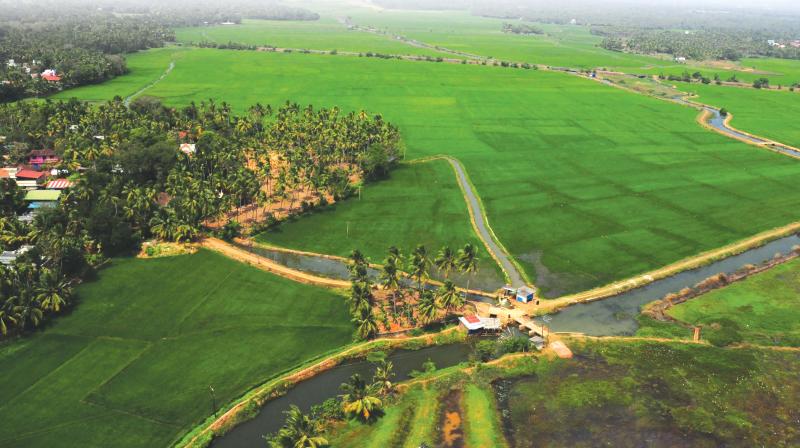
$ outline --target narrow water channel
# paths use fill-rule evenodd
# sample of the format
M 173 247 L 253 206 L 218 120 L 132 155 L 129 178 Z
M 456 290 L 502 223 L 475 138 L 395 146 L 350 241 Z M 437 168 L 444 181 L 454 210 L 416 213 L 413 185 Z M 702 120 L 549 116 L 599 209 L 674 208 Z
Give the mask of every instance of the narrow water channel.
M 788 254 L 794 246 L 800 245 L 800 236 L 792 235 L 770 242 L 763 246 L 727 258 L 697 269 L 686 271 L 664 279 L 656 281 L 646 286 L 609 298 L 585 304 L 576 304 L 550 316 L 535 318 L 540 323 L 546 325 L 554 332 L 579 332 L 594 336 L 633 335 L 638 328 L 636 318 L 642 306 L 646 304 L 687 287 L 691 287 L 710 276 L 722 273 L 732 273 L 748 264 L 758 265 L 772 259 L 777 253 Z
M 288 410 L 291 404 L 297 405 L 303 412 L 308 412 L 312 405 L 319 404 L 327 399 L 338 395 L 340 385 L 346 382 L 355 373 L 366 379 L 371 379 L 376 366 L 367 360 L 360 360 L 338 366 L 298 384 L 284 395 L 265 404 L 256 418 L 237 426 L 224 436 L 214 440 L 211 446 L 215 448 L 262 448 L 266 446 L 262 435 L 277 432 L 284 423 L 284 411 Z M 471 349 L 469 344 L 464 343 L 429 347 L 418 350 L 399 350 L 390 354 L 387 359 L 394 364 L 395 381 L 403 381 L 410 378 L 409 374 L 414 370 L 421 370 L 423 363 L 430 359 L 439 368 L 449 367 L 468 360 Z
M 346 262 L 340 260 L 311 255 L 292 253 L 255 245 L 251 246 L 247 245 L 236 244 L 236 246 L 291 268 L 324 277 L 342 280 L 350 280 L 349 268 Z M 449 278 L 458 286 L 465 287 L 469 284 L 470 289 L 475 289 L 490 292 L 498 290 L 504 285 L 504 281 L 494 271 L 480 270 L 470 277 L 455 273 L 451 274 Z M 368 274 L 373 281 L 377 280 L 380 274 L 376 269 L 368 268 Z M 438 271 L 433 269 L 429 272 L 430 278 L 442 281 L 442 277 Z M 407 279 L 407 286 L 411 286 L 411 281 Z

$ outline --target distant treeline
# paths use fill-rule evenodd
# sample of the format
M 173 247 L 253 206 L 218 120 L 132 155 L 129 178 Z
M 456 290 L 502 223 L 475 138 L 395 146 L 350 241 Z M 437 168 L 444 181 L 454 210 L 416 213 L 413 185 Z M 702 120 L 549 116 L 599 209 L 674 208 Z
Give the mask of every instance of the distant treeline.
M 68 3 L 46 0 L 36 2 L 20 0 L 0 0 L 0 102 L 14 101 L 25 97 L 46 95 L 65 88 L 102 82 L 127 72 L 125 54 L 141 50 L 160 47 L 175 40 L 174 28 L 181 26 L 196 26 L 226 23 L 240 23 L 243 18 L 282 20 L 317 20 L 320 16 L 305 9 L 273 3 L 234 1 L 222 5 L 208 1 L 181 0 L 164 2 L 154 0 L 90 1 L 79 0 Z M 251 49 L 255 47 L 232 43 L 225 44 L 208 44 L 204 45 L 230 49 Z
M 650 54 L 660 53 L 697 60 L 720 59 L 736 61 L 744 57 L 758 56 L 794 59 L 800 59 L 800 47 L 793 46 L 791 38 L 783 34 L 772 32 L 719 29 L 706 29 L 687 31 L 682 31 L 613 27 L 593 27 L 591 33 L 605 37 L 600 45 L 608 50 Z
M 0 102 L 16 100 L 24 97 L 45 95 L 63 88 L 101 82 L 128 72 L 123 54 L 144 49 L 163 46 L 166 41 L 174 40 L 174 33 L 163 25 L 151 20 L 137 17 L 120 18 L 109 14 L 97 13 L 81 16 L 66 16 L 59 20 L 31 22 L 0 23 Z
M 535 26 L 524 24 L 518 24 L 514 25 L 509 23 L 503 23 L 502 27 L 502 31 L 506 33 L 520 34 L 527 35 L 540 35 L 545 33 L 542 29 Z

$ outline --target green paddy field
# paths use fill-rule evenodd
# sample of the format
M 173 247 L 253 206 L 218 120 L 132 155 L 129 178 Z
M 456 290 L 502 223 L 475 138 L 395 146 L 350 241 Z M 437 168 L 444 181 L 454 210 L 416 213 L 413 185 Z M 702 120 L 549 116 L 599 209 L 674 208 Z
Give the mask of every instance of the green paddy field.
M 407 147 L 406 160 L 446 153 L 462 161 L 484 203 L 493 231 L 548 297 L 575 292 L 634 275 L 796 220 L 800 194 L 795 187 L 800 179 L 800 166 L 792 159 L 754 148 L 705 130 L 695 122 L 697 111 L 606 86 L 564 73 L 492 67 L 351 57 L 193 49 L 180 51 L 173 73 L 146 92 L 176 106 L 211 97 L 229 102 L 239 111 L 256 102 L 278 104 L 287 101 L 379 113 L 399 125 Z M 62 95 L 90 99 L 110 97 L 123 77 L 103 85 L 66 92 Z M 304 247 L 312 236 L 294 232 L 298 237 L 281 241 L 289 247 Z M 342 248 L 330 245 L 325 252 L 340 253 Z M 166 49 L 151 53 L 163 61 Z M 413 234 L 400 240 L 414 240 Z
M 676 319 L 702 328 L 703 337 L 713 341 L 721 337 L 734 338 L 731 342 L 743 342 L 764 345 L 800 346 L 800 260 L 794 260 L 724 288 L 712 292 L 671 308 L 668 313 Z
M 359 248 L 373 263 L 382 263 L 390 246 L 396 246 L 408 255 L 419 244 L 423 244 L 434 257 L 444 244 L 455 250 L 470 242 L 478 249 L 479 269 L 476 277 L 496 287 L 502 286 L 504 279 L 502 273 L 481 242 L 475 235 L 470 222 L 466 204 L 449 163 L 443 160 L 401 165 L 391 173 L 391 178 L 364 189 L 360 196 L 329 207 L 310 215 L 287 222 L 258 236 L 256 240 L 269 244 L 347 257 L 354 248 Z M 466 286 L 465 281 L 458 282 Z
M 223 406 L 258 384 L 316 356 L 350 343 L 352 331 L 344 298 L 325 290 L 279 278 L 205 250 L 196 254 L 150 260 L 115 259 L 111 266 L 101 271 L 99 279 L 82 285 L 77 291 L 79 302 L 75 310 L 27 339 L 0 344 L 0 416 L 0 447 L 144 447 L 168 446 L 213 411 L 209 386 L 214 387 L 216 406 Z

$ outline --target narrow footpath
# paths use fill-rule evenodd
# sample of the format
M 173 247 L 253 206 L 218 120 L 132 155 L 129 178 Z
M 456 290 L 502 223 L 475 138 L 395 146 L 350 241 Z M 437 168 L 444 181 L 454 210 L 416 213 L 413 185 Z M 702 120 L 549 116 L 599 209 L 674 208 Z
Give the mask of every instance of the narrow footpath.
M 454 170 L 459 184 L 464 194 L 467 204 L 473 226 L 489 252 L 492 256 L 500 265 L 507 276 L 511 286 L 519 288 L 527 285 L 524 276 L 512 261 L 510 256 L 502 246 L 497 241 L 488 224 L 488 218 L 477 195 L 468 179 L 464 168 L 460 161 L 451 157 L 443 157 L 450 163 Z
M 175 62 L 171 61 L 169 65 L 165 71 L 160 75 L 160 77 L 149 84 L 143 87 L 134 93 L 125 98 L 123 102 L 126 107 L 130 105 L 131 101 L 136 97 L 140 95 L 160 82 L 169 75 L 175 66 Z

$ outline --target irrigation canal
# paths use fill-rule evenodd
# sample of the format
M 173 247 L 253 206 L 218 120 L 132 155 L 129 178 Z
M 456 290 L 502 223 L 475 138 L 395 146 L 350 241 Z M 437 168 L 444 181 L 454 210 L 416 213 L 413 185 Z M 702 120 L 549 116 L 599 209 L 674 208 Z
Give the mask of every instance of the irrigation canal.
M 298 406 L 306 414 L 311 407 L 337 395 L 341 384 L 346 382 L 354 373 L 369 381 L 375 370 L 375 364 L 363 359 L 335 367 L 305 381 L 299 383 L 282 396 L 266 403 L 255 418 L 239 425 L 223 436 L 214 440 L 211 446 L 215 448 L 261 448 L 266 445 L 262 435 L 277 432 L 284 423 L 284 411 L 288 410 L 291 404 Z M 411 379 L 410 374 L 413 370 L 422 370 L 423 363 L 430 359 L 439 368 L 450 367 L 466 360 L 472 348 L 467 344 L 453 344 L 429 347 L 414 351 L 410 350 L 398 350 L 388 355 L 387 360 L 394 364 L 395 382 Z

